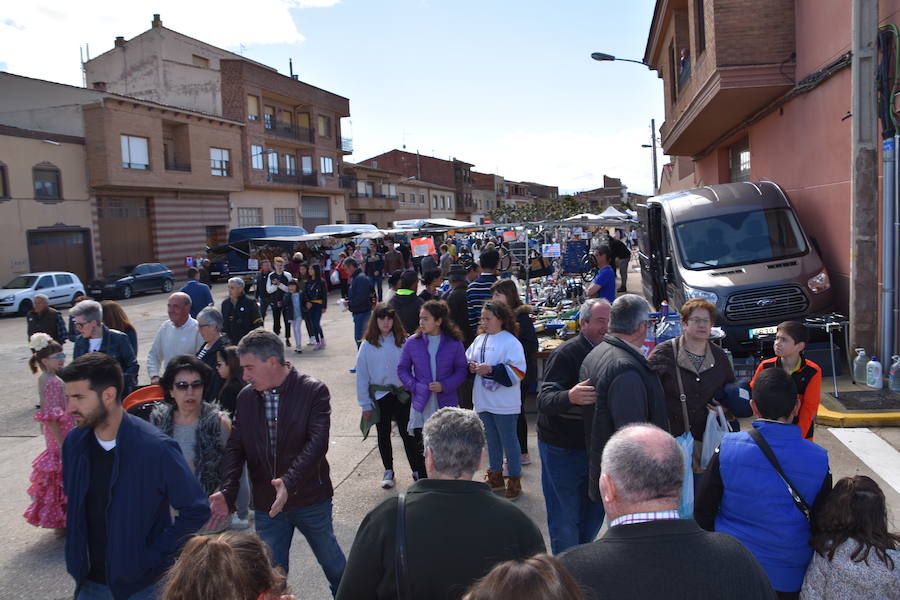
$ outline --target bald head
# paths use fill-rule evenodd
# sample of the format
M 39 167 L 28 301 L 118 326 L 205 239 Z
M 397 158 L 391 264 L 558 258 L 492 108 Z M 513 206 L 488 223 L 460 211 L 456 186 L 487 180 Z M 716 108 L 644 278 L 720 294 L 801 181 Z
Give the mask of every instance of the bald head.
M 167 311 L 169 318 L 175 326 L 180 327 L 186 323 L 189 317 L 191 302 L 190 296 L 182 292 L 176 292 L 170 295 L 167 304 Z
M 638 503 L 654 501 L 671 500 L 677 505 L 683 482 L 684 468 L 683 455 L 675 439 L 668 433 L 651 424 L 634 424 L 622 428 L 613 435 L 604 447 L 601 464 L 601 472 L 609 478 L 615 486 L 618 499 L 621 503 Z

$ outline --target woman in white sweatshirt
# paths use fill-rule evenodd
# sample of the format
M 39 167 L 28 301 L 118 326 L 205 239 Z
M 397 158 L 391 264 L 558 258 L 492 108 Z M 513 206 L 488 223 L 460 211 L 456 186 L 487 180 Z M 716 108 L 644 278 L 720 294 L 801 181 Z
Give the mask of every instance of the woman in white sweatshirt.
M 375 419 L 378 445 L 385 471 L 381 485 L 385 490 L 394 487 L 394 471 L 391 438 L 392 420 L 397 423 L 414 479 L 425 472 L 423 449 L 417 443 L 415 437 L 407 432 L 410 410 L 410 395 L 404 388 L 397 372 L 402 347 L 407 335 L 393 308 L 384 303 L 379 303 L 371 313 L 358 353 L 356 368 L 356 381 L 358 401 L 363 411 L 364 436 L 368 436 L 368 429 L 364 424 Z

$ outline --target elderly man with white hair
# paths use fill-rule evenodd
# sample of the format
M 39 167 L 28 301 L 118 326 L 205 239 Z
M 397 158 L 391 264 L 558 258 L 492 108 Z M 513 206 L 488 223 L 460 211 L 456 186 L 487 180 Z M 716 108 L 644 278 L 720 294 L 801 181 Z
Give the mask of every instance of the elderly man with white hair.
M 191 298 L 185 292 L 175 292 L 169 296 L 167 304 L 167 311 L 169 319 L 162 324 L 158 331 L 148 354 L 147 367 L 152 384 L 158 384 L 161 373 L 173 357 L 185 354 L 195 355 L 204 343 L 196 320 L 190 316 Z
M 730 535 L 703 531 L 693 519 L 679 519 L 678 507 L 684 472 L 684 459 L 677 442 L 669 433 L 651 424 L 634 424 L 623 427 L 610 437 L 603 451 L 599 490 L 609 522 L 609 530 L 597 541 L 572 548 L 557 557 L 585 591 L 606 599 L 685 599 L 704 598 L 757 600 L 776 598 L 765 572 L 750 552 Z
M 220 311 L 223 318 L 223 331 L 228 337 L 231 343 L 236 345 L 248 333 L 255 328 L 262 327 L 263 323 L 258 304 L 245 295 L 245 282 L 239 277 L 231 277 L 227 283 L 228 298 L 222 301 Z
M 45 332 L 61 345 L 65 343 L 67 339 L 67 331 L 65 323 L 61 314 L 55 309 L 49 306 L 49 300 L 47 295 L 38 293 L 33 298 L 33 308 L 26 314 L 27 328 L 27 339 L 30 339 L 33 334 L 39 332 Z

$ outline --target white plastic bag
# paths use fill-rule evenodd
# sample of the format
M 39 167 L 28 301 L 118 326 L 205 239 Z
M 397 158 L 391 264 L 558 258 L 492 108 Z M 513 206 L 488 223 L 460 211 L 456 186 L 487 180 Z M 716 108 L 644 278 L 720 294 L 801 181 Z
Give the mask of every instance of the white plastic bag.
M 689 428 L 685 433 L 675 438 L 682 452 L 684 459 L 684 477 L 682 490 L 678 508 L 679 514 L 682 519 L 690 519 L 693 517 L 694 501 L 694 485 L 692 466 L 692 460 L 694 444 L 694 440 Z
M 700 467 L 705 470 L 708 465 L 725 434 L 730 432 L 730 427 L 725 417 L 721 406 L 716 406 L 716 410 L 708 413 L 705 432 L 704 432 L 702 449 L 700 463 Z
M 333 268 L 330 275 L 330 283 L 335 286 L 337 286 L 341 283 L 339 270 Z

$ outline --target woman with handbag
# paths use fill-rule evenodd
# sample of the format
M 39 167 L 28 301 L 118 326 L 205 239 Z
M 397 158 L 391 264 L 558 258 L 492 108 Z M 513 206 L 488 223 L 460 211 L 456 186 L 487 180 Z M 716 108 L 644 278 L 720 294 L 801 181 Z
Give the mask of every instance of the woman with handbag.
M 724 350 L 717 345 L 710 343 L 711 330 L 716 318 L 716 306 L 705 300 L 696 298 L 687 301 L 680 309 L 682 335 L 657 345 L 647 360 L 659 377 L 664 389 L 671 434 L 677 438 L 689 430 L 694 438 L 692 468 L 696 485 L 705 469 L 700 463 L 708 412 L 717 410 L 718 403 L 714 397 L 724 385 L 735 381 L 733 370 Z M 684 394 L 684 407 L 681 399 Z M 686 426 L 685 415 L 689 421 Z
M 411 394 L 410 416 L 407 429 L 415 438 L 418 452 L 424 456 L 422 441 L 422 431 L 425 421 L 440 408 L 458 405 L 457 389 L 467 377 L 468 369 L 461 333 L 449 317 L 449 308 L 444 301 L 432 300 L 425 303 L 420 310 L 419 330 L 407 339 L 403 347 L 397 369 L 397 373 L 406 390 Z M 424 477 L 423 471 L 417 474 Z

